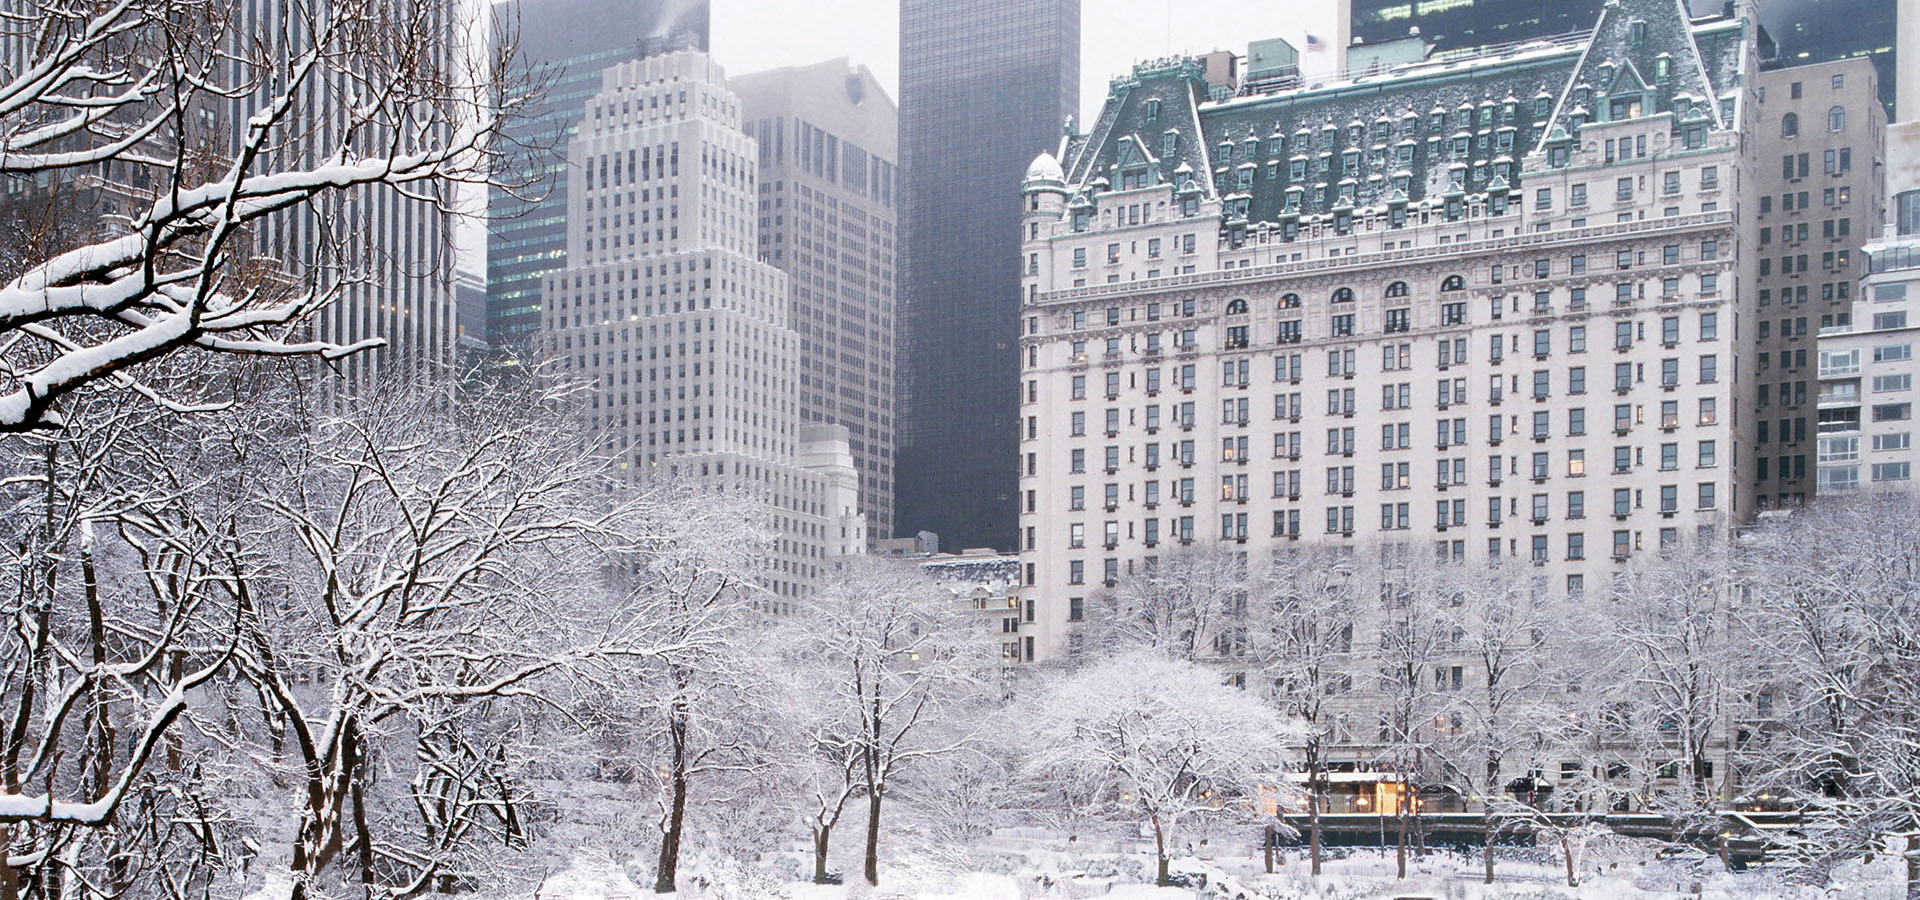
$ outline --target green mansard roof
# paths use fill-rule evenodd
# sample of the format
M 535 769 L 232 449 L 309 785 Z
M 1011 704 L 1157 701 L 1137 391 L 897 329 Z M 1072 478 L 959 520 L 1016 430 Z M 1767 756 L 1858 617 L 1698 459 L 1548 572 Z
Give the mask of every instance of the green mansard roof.
M 1576 135 L 1582 125 L 1631 114 L 1676 113 L 1676 122 L 1702 122 L 1713 131 L 1733 127 L 1747 40 L 1744 23 L 1725 19 L 1691 21 L 1678 0 L 1609 0 L 1588 39 L 1524 45 L 1494 57 L 1420 63 L 1349 81 L 1209 102 L 1201 65 L 1190 58 L 1146 62 L 1112 83 L 1106 105 L 1089 129 L 1068 139 L 1061 159 L 1072 204 L 1083 207 L 1099 193 L 1139 183 L 1191 190 L 1244 211 L 1248 222 L 1268 222 L 1520 187 L 1520 159 L 1541 149 L 1550 136 Z

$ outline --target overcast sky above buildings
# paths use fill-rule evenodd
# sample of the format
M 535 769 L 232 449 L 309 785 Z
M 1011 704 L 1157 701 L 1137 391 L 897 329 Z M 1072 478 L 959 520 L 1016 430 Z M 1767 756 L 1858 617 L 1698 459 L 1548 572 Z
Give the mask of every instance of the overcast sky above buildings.
M 1135 61 L 1178 53 L 1202 53 L 1220 48 L 1244 54 L 1248 40 L 1282 36 L 1304 50 L 1304 36 L 1311 32 L 1330 44 L 1333 30 L 1333 0 L 1214 0 L 1200 5 L 1187 0 L 1083 0 L 1081 105 L 1083 122 L 1099 110 L 1110 78 L 1127 72 Z M 898 0 L 712 0 L 712 53 L 731 75 L 785 66 L 807 64 L 842 56 L 869 67 L 897 102 L 898 98 Z M 1307 71 L 1331 67 L 1330 53 L 1302 57 Z
M 1081 121 L 1086 122 L 1100 110 L 1110 78 L 1126 73 L 1135 62 L 1180 53 L 1205 53 L 1219 48 L 1245 54 L 1247 41 L 1283 36 L 1303 51 L 1302 66 L 1308 73 L 1332 68 L 1331 52 L 1306 54 L 1305 35 L 1314 34 L 1330 48 L 1334 29 L 1334 0 L 1215 0 L 1201 5 L 1188 0 L 1082 0 Z M 869 68 L 897 103 L 898 97 L 899 0 L 711 0 L 711 51 L 731 76 L 843 57 Z M 463 269 L 483 268 L 484 225 L 476 219 L 457 229 L 455 238 Z M 484 208 L 484 194 L 469 203 Z

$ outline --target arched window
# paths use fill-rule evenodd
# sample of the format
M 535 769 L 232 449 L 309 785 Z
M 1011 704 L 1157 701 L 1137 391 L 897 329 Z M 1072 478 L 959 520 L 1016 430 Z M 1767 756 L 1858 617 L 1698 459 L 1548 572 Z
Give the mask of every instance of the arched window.
M 1387 287 L 1385 296 L 1389 298 L 1408 297 L 1410 293 L 1409 285 L 1403 281 L 1397 281 L 1392 283 Z
M 1828 115 L 1828 127 L 1830 132 L 1841 132 L 1845 130 L 1845 110 L 1840 106 L 1834 106 L 1830 108 Z
M 1787 113 L 1782 117 L 1781 124 L 1781 137 L 1793 137 L 1798 135 L 1798 118 L 1796 113 Z
M 1464 290 L 1465 285 L 1463 276 L 1457 274 L 1448 276 L 1443 281 L 1441 287 L 1441 292 L 1447 292 Z
M 1331 303 L 1343 303 L 1352 302 L 1354 298 L 1353 290 L 1349 287 L 1341 287 L 1334 291 L 1331 298 Z
M 1280 300 L 1280 309 L 1295 309 L 1300 307 L 1302 302 L 1300 296 L 1296 293 L 1286 293 Z
M 1229 301 L 1226 308 L 1227 315 L 1243 315 L 1248 313 L 1248 304 L 1246 300 L 1241 298 L 1236 298 Z

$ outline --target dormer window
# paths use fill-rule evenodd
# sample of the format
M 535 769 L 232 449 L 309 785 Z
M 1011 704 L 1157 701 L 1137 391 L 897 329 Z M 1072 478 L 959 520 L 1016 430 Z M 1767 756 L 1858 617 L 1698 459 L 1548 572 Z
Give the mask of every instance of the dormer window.
M 1655 60 L 1655 82 L 1664 84 L 1669 81 L 1671 72 L 1671 58 L 1663 54 Z
M 1169 158 L 1173 157 L 1177 150 L 1179 141 L 1179 135 L 1177 131 L 1169 130 L 1163 134 L 1162 149 L 1162 158 Z
M 1157 99 L 1148 99 L 1144 105 L 1144 113 L 1146 121 L 1150 123 L 1157 121 L 1160 109 L 1161 101 Z
M 1639 47 L 1644 44 L 1646 36 L 1646 22 L 1637 20 L 1630 23 L 1631 42 L 1633 47 Z

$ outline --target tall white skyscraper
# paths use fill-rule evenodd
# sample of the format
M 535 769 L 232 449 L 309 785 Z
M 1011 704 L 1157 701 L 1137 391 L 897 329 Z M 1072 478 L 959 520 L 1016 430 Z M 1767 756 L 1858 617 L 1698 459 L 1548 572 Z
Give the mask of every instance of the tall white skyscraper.
M 789 323 L 787 275 L 757 260 L 758 148 L 740 126 L 740 102 L 727 88 L 723 70 L 703 53 L 688 51 L 622 63 L 606 70 L 601 90 L 587 101 L 568 154 L 567 267 L 546 279 L 542 317 L 546 340 L 573 368 L 599 383 L 594 406 L 609 449 L 621 453 L 634 479 L 668 470 L 759 497 L 775 510 L 779 544 L 767 587 L 784 600 L 803 594 L 824 560 L 865 541 L 843 428 L 799 429 L 797 338 Z

